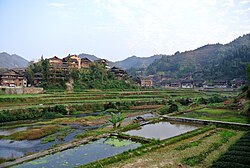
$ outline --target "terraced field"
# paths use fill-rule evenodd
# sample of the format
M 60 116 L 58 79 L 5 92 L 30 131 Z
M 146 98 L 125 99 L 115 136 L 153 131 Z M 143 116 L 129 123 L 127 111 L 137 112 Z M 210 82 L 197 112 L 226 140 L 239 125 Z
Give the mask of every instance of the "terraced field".
M 176 116 L 179 117 L 193 118 L 200 119 L 209 120 L 224 121 L 228 122 L 245 123 L 250 123 L 250 122 L 249 118 L 241 114 L 240 111 L 227 109 L 215 108 L 202 108 L 204 109 L 195 110 L 184 114 L 178 115 Z
M 231 167 L 244 168 L 249 168 L 250 166 L 250 132 L 248 132 L 242 137 L 234 144 L 230 147 L 228 151 L 223 155 L 214 163 L 212 167 L 215 168 L 227 168 Z
M 223 153 L 244 134 L 244 131 L 238 131 L 229 129 L 209 127 L 198 129 L 189 133 L 165 140 L 160 141 L 160 142 L 142 146 L 135 150 L 126 152 L 122 154 L 96 162 L 80 167 L 84 168 L 89 167 L 98 167 L 102 164 L 102 167 L 119 167 L 123 168 L 142 167 L 183 167 L 198 167 L 196 168 L 205 167 L 211 167 L 214 161 Z
M 145 117 L 146 123 L 151 120 L 159 121 L 159 114 L 173 103 L 179 107 L 175 114 L 187 111 L 192 111 L 178 116 L 196 118 L 247 123 L 245 116 L 241 116 L 237 111 L 216 108 L 215 104 L 200 104 L 199 99 L 213 99 L 221 93 L 187 90 L 154 90 L 132 91 L 103 91 L 93 90 L 90 91 L 70 93 L 62 92 L 51 92 L 43 94 L 33 95 L 0 95 L 0 148 L 5 153 L 1 153 L 0 162 L 4 162 L 45 150 L 56 148 L 62 145 L 90 137 L 94 137 L 105 134 L 119 134 L 139 127 L 140 121 L 135 122 L 135 118 L 139 116 Z M 202 127 L 198 129 L 169 139 L 158 140 L 152 139 L 141 139 L 146 142 L 139 147 L 97 162 L 91 163 L 82 167 L 116 167 L 207 167 L 212 165 L 214 161 L 218 159 L 220 155 L 227 151 L 228 147 L 241 137 L 246 132 L 232 129 L 221 128 L 213 126 Z M 124 112 L 125 119 L 120 128 L 112 128 L 110 121 L 112 112 Z M 230 99 L 238 93 L 235 92 L 223 92 L 224 99 Z M 125 139 L 140 139 L 140 138 L 129 135 L 125 135 Z M 15 147 L 21 144 L 24 147 L 20 150 Z M 224 106 L 223 101 L 218 104 Z M 185 101 L 190 101 L 187 105 Z M 32 144 L 31 148 L 27 147 Z

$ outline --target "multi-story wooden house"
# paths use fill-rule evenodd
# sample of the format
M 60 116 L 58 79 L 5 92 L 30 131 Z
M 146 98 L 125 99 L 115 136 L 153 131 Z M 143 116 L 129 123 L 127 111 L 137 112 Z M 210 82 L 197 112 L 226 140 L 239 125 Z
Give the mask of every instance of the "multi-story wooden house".
M 70 55 L 64 58 L 63 59 L 63 63 L 68 65 L 68 68 L 71 69 L 80 69 L 81 67 L 81 58 L 80 58 L 76 55 Z
M 89 68 L 92 63 L 92 61 L 87 58 L 81 58 L 81 68 Z
M 125 75 L 127 75 L 126 71 L 123 70 L 117 67 L 113 67 L 109 70 L 113 73 L 114 73 L 115 77 L 117 80 L 121 80 Z
M 27 85 L 27 80 L 24 75 L 25 74 L 22 74 L 14 70 L 11 69 L 1 73 L 0 76 L 0 84 L 1 86 L 14 87 L 18 86 L 19 87 L 26 87 Z

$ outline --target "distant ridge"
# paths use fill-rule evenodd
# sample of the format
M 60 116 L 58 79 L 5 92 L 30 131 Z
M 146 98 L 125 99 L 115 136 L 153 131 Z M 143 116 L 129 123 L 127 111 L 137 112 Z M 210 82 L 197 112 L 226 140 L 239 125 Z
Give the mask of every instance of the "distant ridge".
M 13 54 L 11 55 L 5 52 L 1 52 L 3 53 L 0 53 L 0 68 L 20 68 L 27 67 L 29 62 L 25 59 L 20 56 L 19 56 L 15 54 Z
M 135 68 L 139 69 L 141 68 L 145 68 L 147 67 L 157 59 L 159 59 L 164 55 L 153 55 L 155 56 L 147 57 L 142 57 L 132 56 L 125 59 L 121 61 L 118 61 L 114 63 L 115 66 L 120 67 L 124 69 Z
M 99 59 L 101 58 L 99 58 L 94 55 L 87 54 L 83 53 L 82 53 L 78 55 L 78 57 L 83 58 L 87 58 L 92 61 L 94 61 Z

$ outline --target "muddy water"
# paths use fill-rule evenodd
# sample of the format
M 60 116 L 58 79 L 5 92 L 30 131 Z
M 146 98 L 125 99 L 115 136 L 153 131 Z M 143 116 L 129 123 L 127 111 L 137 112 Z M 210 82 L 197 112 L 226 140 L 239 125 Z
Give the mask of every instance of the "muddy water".
M 144 137 L 144 138 L 148 138 L 161 139 L 159 140 L 165 139 L 179 135 L 193 130 L 199 128 L 196 126 L 192 125 L 188 125 L 180 123 L 161 122 L 159 122 L 157 123 L 144 125 L 139 129 L 135 130 L 131 130 L 126 132 L 125 133 L 130 135 Z
M 118 145 L 116 146 L 109 143 L 105 143 L 110 140 L 107 138 L 102 138 L 92 143 L 91 143 L 83 145 L 60 152 L 40 158 L 32 161 L 28 162 L 15 166 L 15 167 L 22 168 L 37 168 L 44 167 L 48 168 L 53 167 L 74 167 L 92 162 L 98 160 L 112 156 L 121 153 L 130 149 L 134 149 L 140 146 L 140 144 L 127 140 L 121 140 L 123 141 L 127 141 L 122 143 L 125 145 Z

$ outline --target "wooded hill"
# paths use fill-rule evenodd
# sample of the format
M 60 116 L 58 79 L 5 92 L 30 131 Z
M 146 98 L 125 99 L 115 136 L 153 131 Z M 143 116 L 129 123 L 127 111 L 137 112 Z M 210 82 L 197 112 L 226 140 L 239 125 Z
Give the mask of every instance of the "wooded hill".
M 246 78 L 246 64 L 250 63 L 250 34 L 247 34 L 240 37 L 229 43 L 224 45 L 220 44 L 209 44 L 191 51 L 186 51 L 181 53 L 177 52 L 173 55 L 168 56 L 164 55 L 159 59 L 157 59 L 145 69 L 138 69 L 148 75 L 162 74 L 170 76 L 174 78 L 179 78 L 183 76 L 183 75 L 192 74 L 195 79 L 221 79 L 242 78 Z M 132 73 L 131 74 L 135 73 L 136 69 L 128 72 Z

